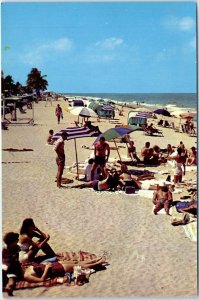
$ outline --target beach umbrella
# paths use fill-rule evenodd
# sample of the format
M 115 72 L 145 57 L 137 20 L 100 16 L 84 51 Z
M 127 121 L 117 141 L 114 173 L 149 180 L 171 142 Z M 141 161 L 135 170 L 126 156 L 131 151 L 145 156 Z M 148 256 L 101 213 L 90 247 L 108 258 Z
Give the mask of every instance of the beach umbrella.
M 153 112 L 147 107 L 138 107 L 140 108 L 136 108 L 135 111 L 140 112 L 144 112 L 148 111 L 149 112 Z
M 73 107 L 75 108 L 71 108 L 70 111 L 71 114 L 84 117 L 97 117 L 97 114 L 91 109 L 87 107 Z
M 98 115 L 91 109 L 87 107 L 73 107 L 69 109 L 70 113 L 74 115 L 77 115 L 78 117 L 78 123 L 79 121 L 79 116 L 84 117 L 82 118 L 88 117 L 86 118 L 91 117 L 98 117 Z
M 77 148 L 76 141 L 77 138 L 90 137 L 95 137 L 99 135 L 99 132 L 92 129 L 87 128 L 83 127 L 69 127 L 62 130 L 61 130 L 53 135 L 53 139 L 58 139 L 62 134 L 63 133 L 67 133 L 68 136 L 67 139 L 68 140 L 74 139 L 75 149 L 76 158 L 77 174 L 77 178 L 79 177 L 78 164 Z
M 186 112 L 188 113 L 184 113 L 180 114 L 180 117 L 184 119 L 192 119 L 196 114 L 196 112 Z
M 121 161 L 121 156 L 120 156 L 118 148 L 115 140 L 116 138 L 120 138 L 127 134 L 128 134 L 136 130 L 137 130 L 130 127 L 114 127 L 116 128 L 111 128 L 105 131 L 104 133 L 100 134 L 94 142 L 94 144 L 99 141 L 100 138 L 103 137 L 104 137 L 106 141 L 110 141 L 113 140 L 115 144 L 118 155 Z
M 136 113 L 135 117 L 148 118 L 153 118 L 153 113 L 148 111 L 143 112 L 145 111 L 141 112 L 137 112 L 137 115 Z
M 172 115 L 165 109 L 158 109 L 153 111 L 155 112 L 153 113 L 160 114 L 161 115 L 170 117 Z
M 115 109 L 110 105 L 106 105 L 102 107 L 102 110 L 107 111 L 111 111 Z
M 187 113 L 187 110 L 185 109 L 176 109 L 171 111 L 171 115 L 172 115 L 176 117 L 180 117 L 181 114 Z

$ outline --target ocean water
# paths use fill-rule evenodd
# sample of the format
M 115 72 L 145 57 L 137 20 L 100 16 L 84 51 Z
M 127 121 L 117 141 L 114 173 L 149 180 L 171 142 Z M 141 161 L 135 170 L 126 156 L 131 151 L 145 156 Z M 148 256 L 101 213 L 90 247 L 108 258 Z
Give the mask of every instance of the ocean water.
M 132 103 L 137 104 L 137 102 L 141 102 L 140 103 L 145 105 L 146 106 L 156 107 L 160 108 L 165 106 L 168 105 L 174 105 L 177 107 L 182 108 L 186 108 L 192 110 L 197 110 L 198 101 L 196 93 L 114 93 L 89 93 L 75 94 L 69 93 L 71 94 L 66 94 L 72 96 L 77 96 L 98 98 L 107 99 L 107 98 L 114 101 Z

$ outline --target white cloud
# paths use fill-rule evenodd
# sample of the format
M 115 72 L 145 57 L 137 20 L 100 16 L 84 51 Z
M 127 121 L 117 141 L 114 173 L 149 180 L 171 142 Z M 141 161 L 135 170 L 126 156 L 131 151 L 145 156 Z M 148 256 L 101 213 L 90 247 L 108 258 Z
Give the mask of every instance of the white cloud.
M 95 45 L 97 47 L 99 47 L 103 49 L 113 49 L 121 45 L 122 43 L 123 45 L 123 39 L 119 38 L 112 37 L 101 41 L 96 42 Z
M 178 18 L 173 16 L 169 16 L 163 23 L 163 24 L 166 28 L 178 30 L 183 31 L 188 31 L 192 30 L 195 26 L 195 20 L 192 18 L 187 16 L 187 17 Z
M 27 49 L 26 52 L 21 55 L 21 59 L 25 64 L 34 65 L 41 65 L 44 61 L 48 60 L 54 60 L 59 54 L 71 51 L 72 47 L 73 49 L 73 44 L 71 40 L 67 38 L 61 38 L 56 40 L 41 44 L 37 45 L 33 45 L 31 46 L 31 50 Z
M 38 49 L 38 50 L 49 49 L 57 51 L 66 51 L 71 50 L 72 46 L 72 41 L 67 38 L 63 38 L 53 41 L 50 42 L 39 46 Z

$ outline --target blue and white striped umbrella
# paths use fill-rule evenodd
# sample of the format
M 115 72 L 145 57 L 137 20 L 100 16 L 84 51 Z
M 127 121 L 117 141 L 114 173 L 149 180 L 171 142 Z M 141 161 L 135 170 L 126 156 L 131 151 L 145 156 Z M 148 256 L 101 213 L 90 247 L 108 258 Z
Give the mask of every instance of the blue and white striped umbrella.
M 53 139 L 58 139 L 61 135 L 62 133 L 66 132 L 68 136 L 67 139 L 67 140 L 79 138 L 88 137 L 97 137 L 99 134 L 99 132 L 88 128 L 82 127 L 69 127 L 62 130 L 61 130 L 53 135 Z

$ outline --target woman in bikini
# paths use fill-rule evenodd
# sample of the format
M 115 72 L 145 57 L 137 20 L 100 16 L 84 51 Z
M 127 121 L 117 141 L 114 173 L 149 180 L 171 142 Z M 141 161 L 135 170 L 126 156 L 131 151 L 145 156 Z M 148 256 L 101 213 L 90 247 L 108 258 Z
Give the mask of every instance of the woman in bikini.
M 45 263 L 41 263 L 39 264 L 35 263 L 34 262 L 32 266 L 24 267 L 23 273 L 24 271 L 23 278 L 27 281 L 33 283 L 41 282 L 45 281 L 49 279 L 58 278 L 58 282 L 61 282 L 60 277 L 64 277 L 66 273 L 72 273 L 74 270 L 75 265 L 76 266 L 80 266 L 82 270 L 83 269 L 93 268 L 93 267 L 106 264 L 106 258 L 107 257 L 103 256 L 102 257 L 87 261 L 62 261 L 50 263 L 49 262 Z
M 43 233 L 40 229 L 35 226 L 33 219 L 29 218 L 28 218 L 23 221 L 22 226 L 20 230 L 20 235 L 19 240 L 21 252 L 20 250 L 19 255 L 19 261 L 22 263 L 30 261 L 42 261 L 48 258 L 55 258 L 56 260 L 56 255 L 55 253 L 50 246 L 49 247 L 48 241 L 51 237 L 47 234 Z M 36 258 L 37 252 L 41 249 L 45 254 L 46 255 L 39 256 Z M 35 243 L 33 240 L 33 238 L 38 238 L 38 239 Z

